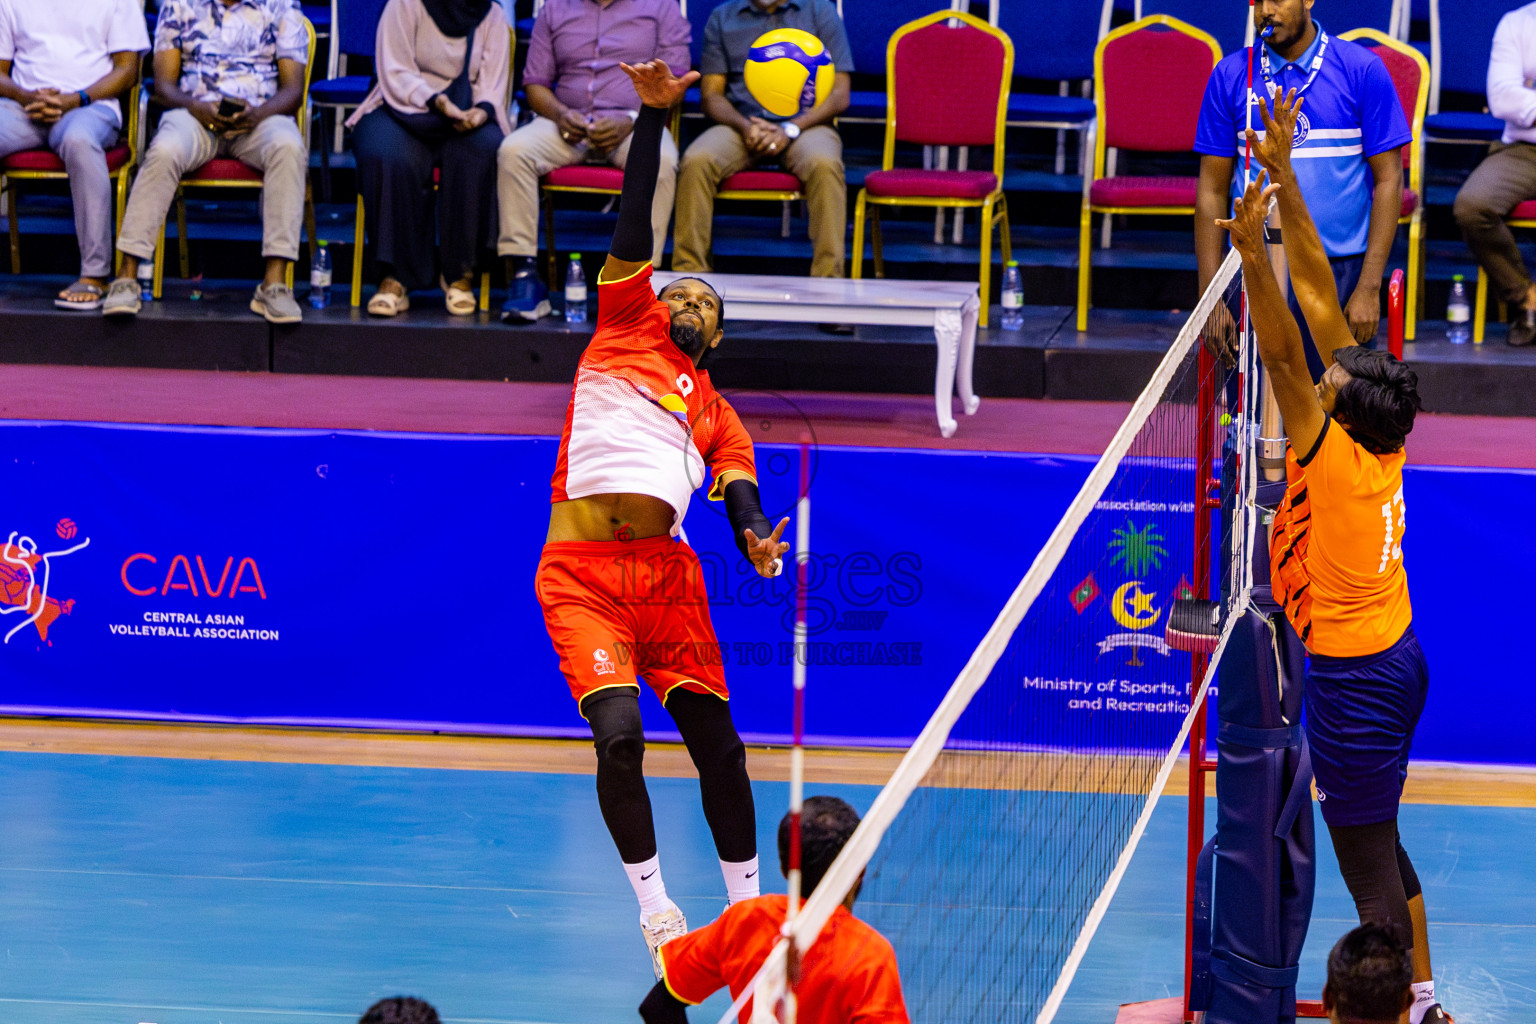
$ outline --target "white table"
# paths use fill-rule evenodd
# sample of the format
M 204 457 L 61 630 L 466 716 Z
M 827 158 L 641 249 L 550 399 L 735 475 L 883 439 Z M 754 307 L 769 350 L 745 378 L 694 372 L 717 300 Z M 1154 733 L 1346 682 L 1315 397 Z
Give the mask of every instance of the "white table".
M 938 424 L 942 437 L 951 437 L 957 429 L 950 402 L 957 383 L 965 414 L 975 414 L 980 402 L 973 390 L 973 364 L 980 300 L 977 283 L 874 279 L 859 280 L 769 275 L 706 273 L 696 275 L 657 271 L 652 277 L 658 289 L 678 278 L 696 276 L 710 283 L 724 298 L 729 319 L 808 323 L 848 323 L 866 325 L 932 326 L 937 346 L 935 397 Z

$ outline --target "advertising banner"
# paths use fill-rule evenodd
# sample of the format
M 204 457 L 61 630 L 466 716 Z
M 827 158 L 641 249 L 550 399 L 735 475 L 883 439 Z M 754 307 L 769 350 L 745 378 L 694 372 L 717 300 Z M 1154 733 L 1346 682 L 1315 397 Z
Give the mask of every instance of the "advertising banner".
M 0 432 L 0 712 L 487 731 L 521 735 L 586 735 L 546 634 L 532 584 L 547 525 L 555 439 L 5 422 Z M 1091 458 L 813 447 L 809 732 L 823 742 L 902 744 L 915 735 L 972 652 L 1092 467 Z M 1496 524 L 1486 510 L 1528 507 L 1536 497 L 1536 473 L 1410 468 L 1405 486 L 1414 521 L 1405 546 L 1418 634 L 1430 659 L 1432 691 L 1416 750 L 1430 759 L 1520 763 L 1536 761 L 1526 738 L 1535 707 L 1519 652 L 1519 603 L 1505 600 L 1536 561 L 1536 539 Z M 1058 637 L 1000 665 L 993 682 L 1046 743 L 1102 716 L 1154 716 L 1177 724 L 1188 657 L 1160 646 L 1169 602 L 1189 581 L 1192 510 L 1121 502 L 1108 494 L 1036 608 L 1042 636 Z M 793 576 L 761 580 L 736 552 L 722 508 L 698 493 L 683 525 L 700 557 L 735 718 L 743 734 L 765 738 L 789 732 Z M 775 521 L 794 510 L 799 448 L 767 444 L 756 451 L 765 509 Z M 648 727 L 660 736 L 672 725 L 652 696 L 642 696 Z

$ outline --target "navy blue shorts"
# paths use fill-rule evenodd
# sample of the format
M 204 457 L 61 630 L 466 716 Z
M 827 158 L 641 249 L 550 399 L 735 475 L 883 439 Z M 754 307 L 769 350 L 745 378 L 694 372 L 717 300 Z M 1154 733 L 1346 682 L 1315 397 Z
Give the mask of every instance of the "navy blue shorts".
M 1411 626 L 1393 646 L 1379 654 L 1347 658 L 1310 655 L 1305 690 L 1305 725 L 1323 818 L 1329 826 L 1367 825 L 1395 819 L 1405 779 L 1413 735 L 1424 706 L 1428 684 L 1427 664 Z

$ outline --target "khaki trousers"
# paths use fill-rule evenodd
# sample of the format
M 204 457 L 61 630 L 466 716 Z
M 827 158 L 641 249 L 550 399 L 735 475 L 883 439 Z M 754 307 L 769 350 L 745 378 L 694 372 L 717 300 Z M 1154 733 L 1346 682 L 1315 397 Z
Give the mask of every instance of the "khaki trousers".
M 547 118 L 539 117 L 505 137 L 497 152 L 497 189 L 499 205 L 499 236 L 496 250 L 500 256 L 536 256 L 540 204 L 539 179 L 552 170 L 585 162 L 594 155 L 588 144 L 572 145 L 562 138 L 557 124 Z M 653 262 L 660 264 L 675 196 L 678 152 L 670 131 L 664 130 L 658 174 L 651 215 L 654 239 Z M 623 170 L 632 140 L 632 133 L 601 161 Z
M 263 223 L 263 258 L 298 259 L 308 167 L 307 145 L 292 116 L 273 116 L 261 121 L 252 131 L 237 135 L 218 135 L 202 126 L 188 110 L 176 108 L 163 117 L 133 183 L 116 249 L 142 260 L 152 259 L 163 225 L 182 177 L 219 155 L 230 156 L 262 171 L 261 207 Z
M 711 270 L 712 219 L 715 198 L 722 180 L 756 163 L 738 132 L 727 125 L 714 125 L 693 142 L 684 153 L 678 175 L 673 270 L 700 272 Z M 813 252 L 811 277 L 843 277 L 846 249 L 847 193 L 840 135 L 831 126 L 819 125 L 806 130 L 783 153 L 783 168 L 800 179 L 808 204 Z
M 1510 145 L 1497 144 L 1466 180 L 1454 201 L 1454 215 L 1469 248 L 1492 280 L 1497 298 L 1515 307 L 1522 304 L 1531 282 L 1514 237 L 1504 219 L 1519 203 L 1536 197 L 1536 145 L 1518 142 Z

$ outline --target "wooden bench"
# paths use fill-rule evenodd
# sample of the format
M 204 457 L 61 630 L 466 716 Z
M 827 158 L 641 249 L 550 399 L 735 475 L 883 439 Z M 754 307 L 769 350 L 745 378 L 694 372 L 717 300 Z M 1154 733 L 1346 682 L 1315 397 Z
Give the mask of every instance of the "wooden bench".
M 725 302 L 728 320 L 811 323 L 829 322 L 874 325 L 924 326 L 933 328 L 938 353 L 934 396 L 940 435 L 951 438 L 957 427 L 951 404 L 957 382 L 965 414 L 975 414 L 980 402 L 973 390 L 973 362 L 980 301 L 977 283 L 824 278 L 769 275 L 706 273 L 696 275 L 657 271 L 653 278 L 658 289 L 680 277 L 698 276 L 717 288 Z

